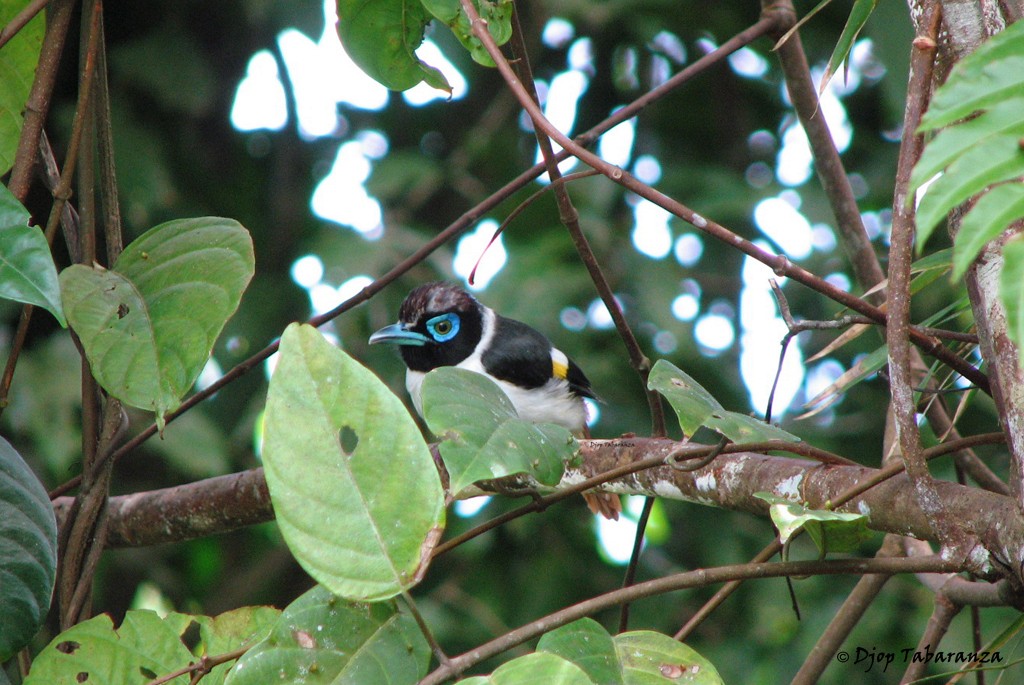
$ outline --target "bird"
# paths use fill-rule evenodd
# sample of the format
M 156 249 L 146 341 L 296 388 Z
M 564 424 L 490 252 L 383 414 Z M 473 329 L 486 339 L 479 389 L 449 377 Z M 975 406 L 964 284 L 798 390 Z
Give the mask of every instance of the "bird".
M 400 307 L 398 321 L 375 332 L 369 337 L 369 344 L 397 344 L 406 368 L 406 386 L 416 411 L 423 417 L 420 389 L 426 373 L 438 367 L 452 366 L 480 373 L 494 381 L 510 400 L 520 419 L 536 423 L 553 423 L 564 427 L 579 436 L 587 436 L 585 398 L 597 399 L 590 382 L 580 367 L 537 330 L 524 323 L 498 314 L 460 286 L 443 280 L 419 285 L 409 293 Z M 616 521 L 622 508 L 619 497 L 611 493 L 592 492 L 583 494 L 591 510 Z

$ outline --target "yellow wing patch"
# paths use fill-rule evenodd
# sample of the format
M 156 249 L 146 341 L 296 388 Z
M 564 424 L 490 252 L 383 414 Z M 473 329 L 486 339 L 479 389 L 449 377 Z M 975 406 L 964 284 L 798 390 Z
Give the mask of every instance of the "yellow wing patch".
M 552 373 L 553 377 L 563 380 L 567 378 L 569 366 L 567 356 L 559 350 L 553 348 L 551 352 L 552 362 Z

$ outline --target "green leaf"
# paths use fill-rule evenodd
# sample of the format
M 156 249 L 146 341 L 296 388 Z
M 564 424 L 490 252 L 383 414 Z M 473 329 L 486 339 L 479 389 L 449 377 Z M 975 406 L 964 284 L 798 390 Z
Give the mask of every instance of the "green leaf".
M 423 40 L 425 27 L 430 17 L 420 0 L 337 0 L 338 23 L 337 27 L 338 35 L 348 54 L 363 71 L 388 88 L 394 90 L 406 90 L 424 81 L 433 87 L 451 93 L 451 87 L 441 72 L 418 59 L 415 52 Z
M 112 270 L 75 264 L 61 273 L 60 282 L 69 321 L 83 344 L 94 376 L 107 392 L 128 404 L 155 411 L 161 424 L 165 413 L 175 409 L 199 375 L 224 324 L 234 312 L 254 271 L 253 245 L 246 229 L 233 220 L 211 217 L 171 221 L 152 228 L 126 247 Z
M 994 187 L 980 198 L 973 208 L 965 215 L 955 241 L 952 279 L 956 281 L 963 277 L 968 268 L 987 243 L 1000 235 L 1011 223 L 1024 216 L 1024 184 L 1016 183 L 1009 183 Z
M 633 631 L 613 637 L 626 685 L 654 685 L 658 683 L 681 685 L 720 685 L 723 681 L 712 663 L 688 646 L 666 635 L 651 631 Z
M 436 467 L 416 424 L 398 398 L 370 372 L 307 325 L 291 324 L 282 335 L 280 358 L 269 386 L 265 419 L 264 461 L 266 477 L 280 530 L 299 563 L 313 577 L 335 593 L 351 599 L 376 600 L 394 596 L 418 583 L 444 523 L 444 498 Z
M 190 616 L 173 613 L 162 619 L 154 612 L 146 610 L 130 610 L 116 630 L 109 615 L 103 614 L 76 625 L 57 636 L 35 659 L 24 685 L 119 685 L 125 683 L 143 683 L 186 666 L 194 660 L 194 656 L 182 642 L 181 637 L 193 620 Z M 189 678 L 186 674 L 169 682 L 177 685 L 187 685 Z
M 979 116 L 946 129 L 928 143 L 912 172 L 910 183 L 911 189 L 916 189 L 975 147 L 998 135 L 1008 135 L 1018 138 L 1024 134 L 1024 97 L 1017 97 L 997 104 Z
M 3 609 L 3 618 L 0 622 L 0 663 L 5 662 L 30 641 L 46 618 L 54 585 L 57 554 L 56 522 L 50 500 L 37 477 L 8 442 L 0 437 L 0 605 Z
M 494 382 L 482 374 L 454 367 L 441 367 L 427 374 L 421 387 L 421 397 L 425 419 L 431 431 L 443 439 L 439 449 L 449 471 L 451 492 L 456 494 L 472 482 L 519 473 L 527 473 L 543 484 L 554 485 L 561 479 L 565 462 L 575 454 L 577 445 L 569 430 L 553 424 L 537 424 L 520 420 L 510 400 Z
M 199 616 L 193 617 L 199 625 L 200 642 L 192 652 L 198 657 L 209 657 L 227 653 L 265 638 L 277 623 L 282 612 L 276 608 L 263 606 L 248 606 L 223 613 L 215 617 Z M 218 665 L 203 678 L 204 685 L 218 685 L 223 682 L 237 660 L 233 660 Z
M 917 214 L 918 246 L 924 246 L 934 229 L 950 210 L 992 184 L 1011 179 L 1024 174 L 1024 155 L 1019 148 L 1019 136 L 1005 134 L 990 137 L 961 156 L 947 168 L 946 173 L 930 185 L 918 205 Z
M 484 66 L 495 67 L 494 63 L 481 41 L 474 36 L 469 19 L 463 10 L 459 0 L 422 0 L 422 4 L 432 15 L 450 28 L 455 36 L 469 52 L 474 61 Z M 474 5 L 481 17 L 485 21 L 488 30 L 497 45 L 501 46 L 510 39 L 512 32 L 511 20 L 513 7 L 513 0 L 474 0 Z
M 431 651 L 413 618 L 398 609 L 394 601 L 378 602 L 370 604 L 347 602 L 332 594 L 322 586 L 316 586 L 290 604 L 284 611 L 269 635 L 240 658 L 225 681 L 227 685 L 263 685 L 267 683 L 292 683 L 346 685 L 385 683 L 389 685 L 412 685 L 426 675 Z
M 535 685 L 539 683 L 546 685 L 595 685 L 595 681 L 590 680 L 580 667 L 554 654 L 543 652 L 536 652 L 512 660 L 502 665 L 488 676 L 479 676 L 458 681 L 462 685 Z
M 1003 249 L 1003 264 L 1000 276 L 1000 298 L 1006 311 L 1007 323 L 1007 332 L 1011 339 L 1020 349 L 1024 350 L 1024 237 L 1018 235 L 1006 243 Z
M 39 13 L 0 49 L 0 177 L 12 169 L 23 123 L 22 115 L 29 95 L 40 53 L 45 26 L 44 13 Z M 0 0 L 0 26 L 7 26 L 11 19 L 27 5 L 23 0 Z
M 799 438 L 781 429 L 738 412 L 727 411 L 713 396 L 690 376 L 665 360 L 658 360 L 648 377 L 648 388 L 659 392 L 669 401 L 676 413 L 684 433 L 691 437 L 702 425 L 716 431 L 735 443 L 774 440 L 800 442 Z
M 591 618 L 583 618 L 542 635 L 536 650 L 555 654 L 574 663 L 582 669 L 593 682 L 603 685 L 625 685 L 612 636 L 601 625 Z
M 878 0 L 855 0 L 849 16 L 827 66 L 825 73 L 822 78 L 819 92 L 824 92 L 826 86 L 838 69 L 846 60 L 858 36 L 877 4 Z
M 769 493 L 759 492 L 754 496 L 770 503 L 769 513 L 778 531 L 780 542 L 784 544 L 800 529 L 804 529 L 810 536 L 821 553 L 840 553 L 854 551 L 873 534 L 867 527 L 868 517 L 862 514 L 810 509 L 799 503 Z
M 56 268 L 43 232 L 38 228 L 28 226 L 30 214 L 6 187 L 0 184 L 0 297 L 45 308 L 52 313 L 62 326 L 66 326 Z

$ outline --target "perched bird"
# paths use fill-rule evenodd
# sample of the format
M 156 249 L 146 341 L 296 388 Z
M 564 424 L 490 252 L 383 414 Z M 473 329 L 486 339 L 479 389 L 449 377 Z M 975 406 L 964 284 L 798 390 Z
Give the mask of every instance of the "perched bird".
M 397 344 L 407 368 L 406 385 L 416 409 L 422 416 L 420 389 L 425 373 L 442 366 L 454 366 L 485 374 L 507 394 L 521 419 L 558 424 L 581 436 L 586 432 L 585 397 L 595 398 L 590 383 L 580 368 L 544 336 L 526 324 L 499 315 L 460 287 L 446 282 L 435 282 L 419 286 L 410 292 L 400 308 L 398 322 L 375 332 L 369 339 L 370 344 L 383 343 Z M 608 493 L 584 493 L 591 510 L 616 520 L 622 508 L 618 496 Z

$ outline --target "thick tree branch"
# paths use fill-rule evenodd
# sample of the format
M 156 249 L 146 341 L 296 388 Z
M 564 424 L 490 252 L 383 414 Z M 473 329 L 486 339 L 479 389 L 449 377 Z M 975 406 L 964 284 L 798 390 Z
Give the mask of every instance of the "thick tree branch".
M 868 514 L 871 529 L 936 541 L 935 533 L 917 504 L 908 478 L 895 467 L 886 471 L 860 466 L 817 463 L 750 452 L 721 454 L 712 464 L 693 472 L 662 466 L 631 474 L 604 486 L 606 490 L 617 493 L 650 495 L 766 515 L 768 504 L 753 494 L 763 490 L 809 503 L 812 507 L 825 508 L 831 503 L 845 502 L 840 509 Z M 112 547 L 141 546 L 178 541 L 225 532 L 272 519 L 272 511 L 261 468 L 162 490 L 112 497 L 109 504 L 108 545 Z M 1017 572 L 1024 557 L 1024 521 L 1010 498 L 994 493 L 939 480 L 934 484 L 950 515 L 963 520 L 970 533 L 982 541 L 983 546 L 973 549 L 973 565 L 982 566 L 996 562 Z M 687 446 L 667 439 L 625 438 L 612 440 L 593 440 L 581 442 L 582 467 L 568 471 L 556 490 L 564 490 L 586 478 L 645 459 L 657 462 L 682 449 L 708 449 L 704 446 Z M 72 498 L 62 497 L 53 502 L 59 521 L 65 517 Z M 956 446 L 941 446 L 939 450 L 926 451 L 926 458 Z

